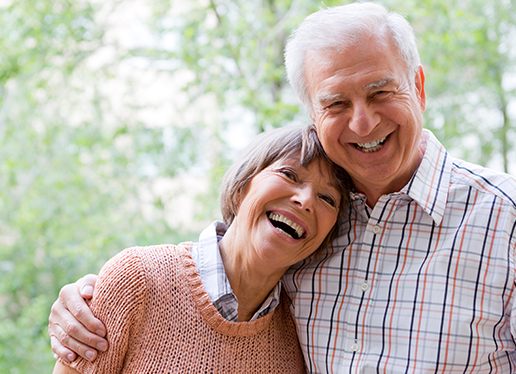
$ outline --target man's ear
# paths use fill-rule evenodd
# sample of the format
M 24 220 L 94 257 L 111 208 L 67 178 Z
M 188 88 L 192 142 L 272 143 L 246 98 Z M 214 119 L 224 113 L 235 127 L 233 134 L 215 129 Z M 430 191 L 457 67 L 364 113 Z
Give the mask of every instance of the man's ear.
M 418 70 L 415 75 L 415 83 L 416 93 L 418 97 L 420 105 L 421 111 L 422 112 L 424 112 L 426 107 L 426 103 L 425 82 L 425 76 L 423 71 L 423 67 L 420 65 Z

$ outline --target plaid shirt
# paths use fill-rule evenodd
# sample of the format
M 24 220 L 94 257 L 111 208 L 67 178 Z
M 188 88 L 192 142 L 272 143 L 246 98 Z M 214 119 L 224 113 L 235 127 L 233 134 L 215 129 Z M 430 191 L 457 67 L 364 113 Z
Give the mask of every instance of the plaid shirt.
M 298 332 L 308 369 L 315 373 L 516 373 L 515 253 L 516 249 L 516 178 L 458 160 L 453 160 L 431 132 L 425 130 L 422 141 L 426 143 L 426 151 L 420 167 L 408 184 L 400 192 L 382 196 L 372 210 L 365 203 L 365 195 L 351 193 L 349 219 L 342 222 L 339 238 L 322 254 L 296 264 L 283 278 L 293 302 L 292 310 L 298 326 Z
M 225 271 L 218 245 L 218 241 L 222 238 L 226 231 L 225 224 L 216 220 L 202 232 L 199 238 L 199 242 L 193 245 L 191 251 L 194 260 L 204 286 L 212 302 L 221 315 L 227 320 L 231 322 L 238 322 L 238 301 L 233 292 Z M 250 321 L 255 320 L 274 310 L 279 303 L 281 288 L 281 283 L 278 283 L 268 296 L 260 308 L 259 308 Z

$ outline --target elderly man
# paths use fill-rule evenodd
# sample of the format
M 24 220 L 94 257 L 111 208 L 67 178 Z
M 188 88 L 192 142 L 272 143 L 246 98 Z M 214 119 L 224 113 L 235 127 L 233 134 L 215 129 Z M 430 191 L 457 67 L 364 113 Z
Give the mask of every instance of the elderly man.
M 283 279 L 293 301 L 292 307 L 308 370 L 313 373 L 336 372 L 514 372 L 516 368 L 516 312 L 514 308 L 516 272 L 516 179 L 452 158 L 429 130 L 423 130 L 422 114 L 425 108 L 425 81 L 412 28 L 403 17 L 373 3 L 355 3 L 348 5 L 324 9 L 309 16 L 294 33 L 286 48 L 286 64 L 289 80 L 302 100 L 316 128 L 324 149 L 332 160 L 346 169 L 354 185 L 347 221 L 342 222 L 340 236 L 326 252 L 295 265 Z M 67 340 L 68 346 L 83 355 L 87 347 L 76 340 L 94 345 L 106 342 L 77 324 L 66 309 L 84 308 L 76 293 L 57 301 L 51 316 L 50 334 Z M 87 313 L 80 318 L 89 331 L 95 331 L 101 324 Z M 69 352 L 53 337 L 53 350 L 64 357 Z M 78 331 L 71 340 L 60 326 L 70 324 Z

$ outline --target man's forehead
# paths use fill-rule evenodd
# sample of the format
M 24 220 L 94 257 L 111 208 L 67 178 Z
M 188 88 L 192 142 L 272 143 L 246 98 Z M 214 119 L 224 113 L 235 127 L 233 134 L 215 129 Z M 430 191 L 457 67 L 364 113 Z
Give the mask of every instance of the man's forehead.
M 307 50 L 305 53 L 305 65 L 321 69 L 331 68 L 332 66 L 341 65 L 342 61 L 350 59 L 356 61 L 361 59 L 364 50 L 369 51 L 376 51 L 376 53 L 400 53 L 390 35 L 384 30 L 380 32 L 369 33 L 358 36 L 352 41 L 340 43 L 336 43 L 332 46 L 327 46 L 326 48 Z
M 329 68 L 340 63 L 341 60 L 346 58 L 347 53 L 339 49 L 322 49 L 320 50 L 308 50 L 306 53 L 306 65 L 311 67 L 322 68 L 324 69 Z

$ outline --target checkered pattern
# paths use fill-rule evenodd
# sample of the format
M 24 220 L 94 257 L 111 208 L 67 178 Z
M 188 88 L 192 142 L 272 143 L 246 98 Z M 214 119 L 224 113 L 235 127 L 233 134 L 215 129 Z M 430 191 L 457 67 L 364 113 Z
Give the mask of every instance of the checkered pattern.
M 516 326 L 515 293 L 516 210 L 516 179 L 460 160 L 453 160 L 433 135 L 425 130 L 422 141 L 426 143 L 425 156 L 418 170 L 406 187 L 400 192 L 382 196 L 372 211 L 365 203 L 365 195 L 351 193 L 349 220 L 343 221 L 339 238 L 324 253 L 294 265 L 283 278 L 293 302 L 292 308 L 298 327 L 299 336 L 309 371 L 315 373 L 511 373 L 516 371 L 515 330 Z

